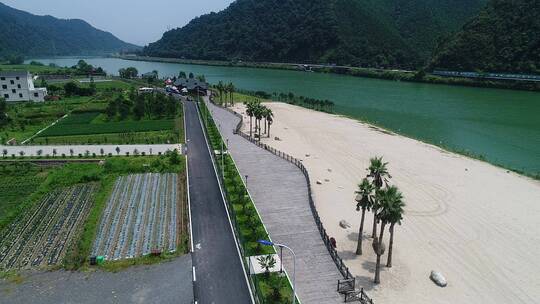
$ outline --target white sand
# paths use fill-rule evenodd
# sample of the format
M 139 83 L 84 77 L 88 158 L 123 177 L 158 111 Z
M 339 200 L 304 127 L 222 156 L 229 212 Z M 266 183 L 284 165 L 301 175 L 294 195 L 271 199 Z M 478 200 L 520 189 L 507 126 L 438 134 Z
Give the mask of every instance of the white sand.
M 275 122 L 272 127 L 271 138 L 263 140 L 274 147 L 303 160 L 311 175 L 317 208 L 329 234 L 336 238 L 339 252 L 358 280 L 358 285 L 364 287 L 377 304 L 392 303 L 540 303 L 540 182 L 507 171 L 489 164 L 444 151 L 434 146 L 401 136 L 378 130 L 366 124 L 350 119 L 280 103 L 266 104 L 275 112 Z M 396 228 L 393 261 L 394 267 L 389 269 L 384 267 L 380 277 L 382 282 L 378 287 L 372 284 L 375 261 L 370 238 L 373 215 L 367 214 L 365 226 L 364 255 L 355 256 L 360 214 L 355 211 L 354 192 L 359 181 L 366 175 L 369 157 L 381 156 L 390 163 L 391 183 L 397 185 L 404 194 L 407 205 L 403 225 Z M 438 270 L 444 274 L 448 282 L 447 288 L 436 287 L 429 279 L 430 270 Z M 345 231 L 337 224 L 344 219 L 353 225 Z M 316 180 L 322 180 L 324 185 L 315 185 Z M 243 113 L 242 106 L 237 106 L 236 110 Z M 277 136 L 283 141 L 275 141 L 273 136 Z M 386 265 L 386 253 L 382 260 Z

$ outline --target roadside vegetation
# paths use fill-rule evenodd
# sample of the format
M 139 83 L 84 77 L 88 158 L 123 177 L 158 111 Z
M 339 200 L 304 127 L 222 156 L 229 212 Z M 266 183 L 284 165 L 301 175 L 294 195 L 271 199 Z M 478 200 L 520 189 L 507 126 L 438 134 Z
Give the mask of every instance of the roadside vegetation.
M 274 254 L 275 252 L 274 248 L 270 246 L 263 246 L 256 241 L 263 239 L 269 239 L 268 234 L 261 220 L 254 204 L 243 180 L 239 173 L 235 163 L 229 153 L 214 153 L 218 172 L 223 172 L 222 176 L 218 173 L 223 184 L 229 211 L 236 235 L 239 240 L 242 254 L 244 259 L 250 256 Z M 261 303 L 283 303 L 292 296 L 292 289 L 287 277 L 267 273 L 269 274 L 250 275 L 250 279 L 257 295 Z M 226 145 L 205 104 L 199 101 L 199 107 L 202 121 L 205 127 L 211 149 L 214 151 L 227 151 Z M 247 271 L 249 271 L 249 265 L 243 264 Z

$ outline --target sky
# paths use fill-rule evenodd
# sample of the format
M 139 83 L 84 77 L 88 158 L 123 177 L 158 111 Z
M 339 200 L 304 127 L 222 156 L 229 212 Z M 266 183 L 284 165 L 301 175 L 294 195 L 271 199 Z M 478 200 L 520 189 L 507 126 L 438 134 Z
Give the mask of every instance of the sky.
M 217 12 L 227 7 L 234 0 L 197 0 L 193 1 L 183 0 L 164 0 L 154 1 L 132 0 L 0 0 L 6 5 L 38 15 L 49 15 L 64 19 L 83 19 L 96 28 L 110 32 L 122 40 L 142 46 L 160 39 L 165 31 L 186 25 L 193 18 L 213 11 Z

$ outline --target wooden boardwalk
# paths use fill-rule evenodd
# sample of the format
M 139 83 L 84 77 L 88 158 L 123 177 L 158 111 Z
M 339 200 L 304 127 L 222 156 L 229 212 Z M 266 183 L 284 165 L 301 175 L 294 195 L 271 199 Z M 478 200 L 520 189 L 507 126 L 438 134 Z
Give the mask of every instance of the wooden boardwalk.
M 247 183 L 250 192 L 273 241 L 285 244 L 291 247 L 297 255 L 296 274 L 297 293 L 300 300 L 303 304 L 318 303 L 342 303 L 343 299 L 336 290 L 338 280 L 343 278 L 329 254 L 322 240 L 315 222 L 309 205 L 307 184 L 302 172 L 294 165 L 256 146 L 238 135 L 233 135 L 233 131 L 240 119 L 225 110 L 210 104 L 209 106 L 224 138 L 229 140 L 229 149 L 242 175 L 248 175 Z M 284 251 L 284 265 L 292 280 L 293 262 L 287 251 Z

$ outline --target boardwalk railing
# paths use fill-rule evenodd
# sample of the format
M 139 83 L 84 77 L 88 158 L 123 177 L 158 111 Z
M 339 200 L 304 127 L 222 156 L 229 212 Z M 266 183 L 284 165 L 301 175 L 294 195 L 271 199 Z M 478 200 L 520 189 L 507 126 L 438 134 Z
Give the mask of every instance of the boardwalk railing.
M 339 255 L 336 249 L 334 248 L 321 220 L 315 205 L 313 198 L 310 177 L 308 171 L 302 162 L 302 161 L 290 155 L 265 144 L 245 133 L 241 130 L 243 125 L 243 116 L 229 108 L 223 108 L 225 109 L 240 119 L 240 120 L 233 132 L 241 136 L 252 143 L 293 164 L 299 168 L 305 177 L 307 182 L 309 203 L 316 224 L 319 230 L 322 239 L 328 251 L 340 273 L 341 273 L 345 280 L 354 280 L 354 276 L 350 273 L 349 269 L 345 264 L 343 260 Z M 374 303 L 365 293 L 363 289 L 360 289 L 358 299 L 363 303 Z M 346 300 L 349 300 L 346 294 Z

